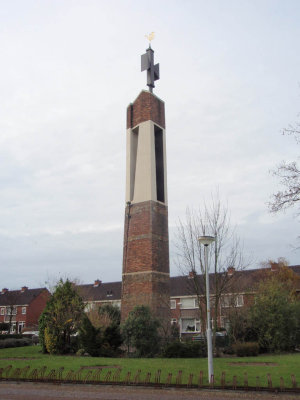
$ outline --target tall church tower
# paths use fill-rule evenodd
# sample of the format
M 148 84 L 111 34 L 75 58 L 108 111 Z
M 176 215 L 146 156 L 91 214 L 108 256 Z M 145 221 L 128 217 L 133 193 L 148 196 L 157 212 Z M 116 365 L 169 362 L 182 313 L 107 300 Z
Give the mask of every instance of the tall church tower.
M 128 106 L 127 113 L 126 200 L 123 257 L 122 292 L 122 301 L 121 312 L 123 322 L 127 317 L 130 311 L 137 305 L 148 305 L 155 316 L 165 322 L 170 323 L 170 292 L 169 259 L 168 220 L 167 184 L 166 151 L 165 112 L 164 102 L 153 94 L 154 81 L 159 79 L 159 64 L 154 65 L 154 52 L 150 46 L 142 57 L 142 71 L 147 69 L 147 83 L 150 91 L 142 91 L 133 103 Z

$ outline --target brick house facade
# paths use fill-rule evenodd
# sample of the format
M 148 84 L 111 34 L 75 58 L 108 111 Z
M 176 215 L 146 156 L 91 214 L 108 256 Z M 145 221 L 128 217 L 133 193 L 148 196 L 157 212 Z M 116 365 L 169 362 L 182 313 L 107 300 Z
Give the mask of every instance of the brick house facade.
M 9 290 L 5 288 L 0 292 L 0 322 L 11 323 L 11 332 L 21 333 L 26 328 L 33 330 L 38 330 L 38 320 L 50 296 L 49 291 L 45 288 L 30 289 L 25 286 L 18 290 Z
M 0 322 L 12 322 L 12 330 L 19 332 L 27 328 L 31 330 L 37 330 L 39 317 L 43 310 L 50 296 L 49 291 L 45 288 L 29 289 L 25 286 L 18 290 L 13 290 L 3 289 L 0 293 Z M 198 303 L 197 297 L 193 288 L 193 281 L 190 276 L 178 276 L 170 278 L 170 306 L 171 312 L 170 323 L 177 324 L 179 328 L 181 337 L 186 337 L 205 332 L 206 327 L 201 326 Z M 226 272 L 233 275 L 233 276 L 230 284 L 222 297 L 220 304 L 218 326 L 227 328 L 227 322 L 228 313 L 232 307 L 246 307 L 252 304 L 255 292 L 255 286 L 264 275 L 268 273 L 276 273 L 278 265 L 274 264 L 271 268 L 255 269 L 240 271 L 230 270 Z M 122 281 L 105 283 L 97 279 L 93 284 L 78 285 L 78 289 L 80 294 L 86 304 L 86 311 L 94 309 L 104 304 L 109 303 L 116 306 L 121 307 L 121 297 Z M 210 273 L 211 297 L 211 301 L 214 302 L 214 276 Z M 294 273 L 300 277 L 300 265 L 288 267 Z M 300 278 L 296 289 L 300 297 Z M 200 286 L 203 276 L 198 276 Z M 202 295 L 204 299 L 204 292 Z
M 193 287 L 193 281 L 190 276 L 178 276 L 174 277 L 170 277 L 170 294 L 171 322 L 178 325 L 181 337 L 186 337 L 205 332 L 206 327 L 201 326 L 197 296 Z M 276 273 L 278 266 L 274 265 L 270 268 L 265 268 L 236 271 L 230 268 L 226 273 L 232 275 L 226 290 L 224 292 L 219 305 L 219 312 L 218 327 L 228 328 L 228 314 L 232 307 L 248 307 L 253 303 L 256 285 L 265 275 L 272 272 Z M 121 282 L 103 283 L 97 279 L 94 284 L 80 285 L 79 288 L 80 293 L 87 305 L 87 309 L 94 309 L 102 304 L 109 303 L 121 307 Z M 214 303 L 214 276 L 210 273 L 210 284 L 211 302 Z M 300 265 L 288 267 L 300 278 Z M 197 275 L 198 282 L 201 287 L 203 277 Z M 300 282 L 297 287 L 297 291 L 300 297 Z M 205 297 L 204 292 L 201 297 Z M 212 320 L 214 316 L 212 313 Z

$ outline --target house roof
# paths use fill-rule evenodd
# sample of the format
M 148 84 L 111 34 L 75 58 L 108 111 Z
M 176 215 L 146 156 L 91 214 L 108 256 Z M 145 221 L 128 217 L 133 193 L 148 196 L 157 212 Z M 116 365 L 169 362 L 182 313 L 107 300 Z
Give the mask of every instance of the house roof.
M 96 286 L 93 284 L 78 285 L 78 289 L 79 293 L 84 300 L 85 301 L 102 301 L 121 300 L 121 288 L 122 282 L 117 282 L 103 283 L 101 282 Z
M 100 282 L 98 286 L 91 284 L 79 285 L 78 288 L 80 294 L 85 301 L 98 301 L 121 300 L 121 292 L 122 282 L 103 283 Z M 252 269 L 239 271 L 235 271 L 230 282 L 227 286 L 227 292 L 236 291 L 237 286 L 240 293 L 254 290 L 256 284 L 263 276 L 266 271 L 270 271 L 270 267 L 265 269 Z M 170 277 L 170 296 L 175 297 L 195 295 L 196 292 L 194 286 L 193 288 L 194 280 L 186 276 L 178 276 L 174 277 Z M 204 285 L 205 277 L 202 275 L 197 275 L 197 283 L 204 293 Z M 210 291 L 213 295 L 215 284 L 215 278 L 214 274 L 210 274 Z M 288 267 L 300 277 L 300 265 Z
M 7 291 L 3 293 L 0 292 L 0 306 L 24 305 L 28 305 L 41 293 L 48 289 L 44 288 L 37 288 L 35 289 L 26 289 L 22 292 L 21 290 L 7 290 Z

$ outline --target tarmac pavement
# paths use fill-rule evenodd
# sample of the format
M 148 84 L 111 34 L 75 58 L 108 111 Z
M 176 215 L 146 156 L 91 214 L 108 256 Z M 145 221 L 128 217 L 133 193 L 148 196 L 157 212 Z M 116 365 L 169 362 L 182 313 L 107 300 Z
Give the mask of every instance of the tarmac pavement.
M 254 399 L 261 400 L 293 400 L 300 399 L 300 394 L 252 392 L 210 390 L 180 389 L 169 388 L 163 389 L 138 387 L 99 385 L 86 385 L 37 383 L 25 382 L 27 383 L 0 382 L 0 400 L 69 400 L 71 399 L 90 400 L 154 400 L 229 400 L 233 399 L 250 400 Z

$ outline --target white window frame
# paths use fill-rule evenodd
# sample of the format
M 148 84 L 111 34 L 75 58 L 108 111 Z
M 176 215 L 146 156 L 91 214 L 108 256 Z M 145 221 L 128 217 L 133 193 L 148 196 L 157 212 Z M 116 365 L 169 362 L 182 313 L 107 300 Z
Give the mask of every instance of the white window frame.
M 114 300 L 110 302 L 112 303 L 111 304 L 114 306 L 119 308 L 120 310 L 121 308 L 121 301 L 119 300 Z
M 5 307 L 1 307 L 1 315 L 5 315 Z
M 180 328 L 181 332 L 182 333 L 200 333 L 201 331 L 201 323 L 199 319 L 193 318 L 181 318 Z M 186 325 L 189 326 L 194 327 L 194 330 L 189 330 L 185 329 L 184 331 L 183 326 L 183 321 L 186 320 L 193 321 L 192 324 L 193 325 Z M 198 325 L 198 330 L 197 328 Z
M 235 299 L 235 305 L 236 307 L 240 307 L 244 306 L 244 299 L 242 294 L 238 294 Z
M 193 309 L 197 308 L 196 301 L 197 299 L 194 297 L 187 297 L 189 298 L 184 298 L 180 299 L 180 309 Z M 193 306 L 184 307 L 183 304 L 183 303 L 185 300 L 191 300 L 195 303 L 194 304 Z
M 21 311 L 22 315 L 25 315 L 27 311 L 27 308 L 26 307 L 22 307 L 22 313 Z
M 176 300 L 172 299 L 170 301 L 170 308 L 172 309 L 176 309 Z
M 92 302 L 87 302 L 85 305 L 84 312 L 88 313 L 95 309 L 95 304 Z
M 13 306 L 13 308 L 12 310 L 10 306 L 9 306 L 7 307 L 6 308 L 6 315 L 17 315 L 17 306 Z
M 232 305 L 232 296 L 230 295 L 224 295 L 223 297 L 222 295 L 221 304 L 222 308 L 230 308 Z
M 242 307 L 244 305 L 244 301 L 243 294 L 228 294 L 223 296 L 222 295 L 221 304 L 222 308 L 238 307 Z

